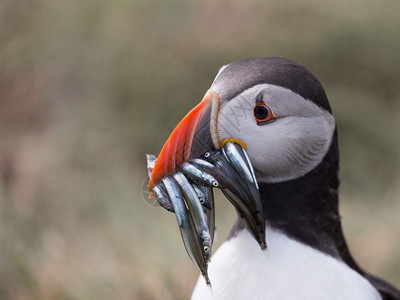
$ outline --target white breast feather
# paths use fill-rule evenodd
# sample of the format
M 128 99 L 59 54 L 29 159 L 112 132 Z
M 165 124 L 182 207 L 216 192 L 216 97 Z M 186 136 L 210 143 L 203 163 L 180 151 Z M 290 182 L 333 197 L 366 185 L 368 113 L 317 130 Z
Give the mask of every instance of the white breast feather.
M 245 229 L 239 232 L 237 236 L 224 243 L 212 258 L 209 268 L 209 274 L 212 285 L 213 295 L 202 278 L 199 278 L 192 296 L 192 300 L 219 299 L 249 299 L 253 300 L 262 299 L 274 300 L 295 299 L 336 299 L 366 300 L 373 299 L 381 299 L 380 295 L 372 285 L 363 277 L 342 262 L 294 240 L 277 231 L 267 228 L 266 235 L 268 250 L 262 251 L 257 243 Z

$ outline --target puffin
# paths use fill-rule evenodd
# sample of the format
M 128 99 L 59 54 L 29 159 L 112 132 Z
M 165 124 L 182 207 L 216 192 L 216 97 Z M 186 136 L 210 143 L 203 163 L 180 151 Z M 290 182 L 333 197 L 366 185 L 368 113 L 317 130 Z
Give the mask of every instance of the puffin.
M 200 276 L 192 293 L 192 299 L 357 299 L 361 300 L 378 299 L 400 299 L 400 292 L 389 283 L 364 271 L 353 258 L 346 243 L 342 228 L 338 204 L 339 170 L 339 152 L 337 128 L 334 116 L 326 94 L 319 80 L 305 67 L 291 60 L 281 57 L 262 57 L 240 60 L 221 67 L 203 99 L 194 109 L 187 114 L 174 130 L 157 159 L 160 167 L 150 181 L 151 187 L 167 175 L 172 173 L 182 164 L 207 152 L 222 148 L 225 143 L 234 141 L 244 147 L 253 166 L 261 198 L 265 227 L 266 250 L 261 249 L 239 217 L 227 239 L 211 258 L 208 269 L 212 290 Z

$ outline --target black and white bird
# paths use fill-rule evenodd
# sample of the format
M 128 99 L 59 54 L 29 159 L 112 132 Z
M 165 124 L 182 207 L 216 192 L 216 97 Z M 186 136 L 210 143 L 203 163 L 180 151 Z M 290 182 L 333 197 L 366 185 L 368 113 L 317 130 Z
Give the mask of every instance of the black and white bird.
M 323 87 L 313 74 L 304 67 L 290 60 L 279 57 L 265 57 L 241 60 L 222 67 L 203 100 L 186 118 L 185 136 L 168 141 L 165 153 L 160 153 L 161 159 L 171 154 L 168 149 L 183 147 L 187 155 L 177 154 L 174 163 L 178 165 L 209 150 L 220 148 L 227 141 L 237 141 L 247 148 L 247 153 L 253 165 L 261 197 L 266 226 L 266 240 L 268 248 L 264 252 L 239 219 L 234 226 L 230 235 L 213 256 L 208 268 L 209 276 L 212 283 L 212 292 L 200 277 L 191 299 L 400 299 L 400 292 L 388 283 L 363 271 L 352 258 L 343 235 L 338 207 L 338 176 L 339 152 L 335 119 Z M 168 169 L 159 174 L 155 182 L 173 169 Z

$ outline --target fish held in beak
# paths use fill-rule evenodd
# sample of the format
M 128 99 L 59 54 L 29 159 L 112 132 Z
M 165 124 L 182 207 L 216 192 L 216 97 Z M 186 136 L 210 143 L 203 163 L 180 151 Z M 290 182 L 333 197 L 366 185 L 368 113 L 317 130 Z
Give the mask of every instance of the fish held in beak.
M 212 251 L 212 246 L 214 238 L 215 222 L 215 209 L 212 188 L 216 187 L 220 188 L 229 201 L 233 204 L 244 225 L 263 250 L 267 247 L 265 239 L 265 224 L 259 191 L 253 168 L 245 150 L 239 144 L 229 142 L 224 145 L 222 149 L 207 152 L 200 158 L 195 158 L 183 164 L 178 171 L 162 179 L 160 183 L 153 187 L 153 191 L 161 206 L 175 213 L 181 233 L 184 245 L 189 256 L 201 273 L 209 285 L 210 283 L 207 271 Z M 158 190 L 164 191 L 159 194 Z
M 236 143 L 226 143 L 222 149 L 217 151 L 207 152 L 205 156 L 207 160 L 195 159 L 191 161 L 193 165 L 211 175 L 217 179 L 220 188 L 229 201 L 233 204 L 237 211 L 239 216 L 248 230 L 257 241 L 262 249 L 266 249 L 265 234 L 265 223 L 259 191 L 253 168 L 249 160 L 246 159 L 247 155 L 244 149 Z
M 170 176 L 163 179 L 163 182 L 166 188 L 174 208 L 175 213 L 182 238 L 185 248 L 189 256 L 198 269 L 199 269 L 207 284 L 210 285 L 210 281 L 208 275 L 207 269 L 208 265 L 208 261 L 203 253 L 204 249 L 196 228 L 197 227 L 183 200 L 184 199 L 179 187 L 179 184 L 176 182 Z

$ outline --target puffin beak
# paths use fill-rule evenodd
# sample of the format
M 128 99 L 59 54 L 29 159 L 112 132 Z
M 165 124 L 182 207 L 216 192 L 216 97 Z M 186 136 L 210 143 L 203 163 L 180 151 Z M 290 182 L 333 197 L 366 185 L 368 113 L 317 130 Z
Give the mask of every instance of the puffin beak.
M 214 91 L 207 91 L 201 102 L 195 107 L 183 118 L 172 132 L 162 149 L 156 161 L 150 178 L 149 187 L 151 192 L 153 187 L 161 181 L 166 176 L 172 174 L 177 171 L 180 166 L 191 159 L 201 156 L 206 152 L 215 149 L 211 136 L 210 129 L 210 121 L 211 117 L 212 103 L 218 101 L 218 94 Z
M 188 181 L 182 173 L 198 182 L 202 182 L 209 186 L 221 188 L 226 197 L 235 207 L 245 226 L 260 245 L 262 249 L 266 249 L 265 236 L 265 224 L 259 191 L 253 168 L 245 151 L 246 146 L 242 141 L 235 138 L 229 138 L 221 142 L 218 137 L 218 132 L 216 127 L 219 105 L 219 94 L 215 91 L 209 90 L 200 103 L 183 118 L 172 132 L 162 149 L 155 163 L 150 176 L 149 189 L 157 195 L 157 188 L 162 181 L 170 198 L 177 218 L 184 220 L 189 218 L 184 216 L 193 214 L 191 222 L 200 227 L 204 225 L 198 216 L 203 216 L 203 211 L 200 205 L 193 205 L 200 200 L 192 188 L 192 182 Z M 188 208 L 192 207 L 187 215 L 173 200 L 184 198 Z M 182 190 L 183 197 L 177 196 L 176 190 Z M 157 197 L 161 206 L 168 209 L 168 206 L 162 206 L 166 201 L 162 201 Z M 173 178 L 172 182 L 166 182 L 166 178 Z M 188 240 L 187 229 L 183 235 Z M 198 248 L 191 246 L 187 241 L 187 248 Z M 197 261 L 199 266 L 204 265 L 201 261 Z M 200 253 L 200 251 L 187 251 L 193 253 Z M 205 274 L 203 266 L 200 270 Z M 209 243 L 203 239 L 203 243 Z

